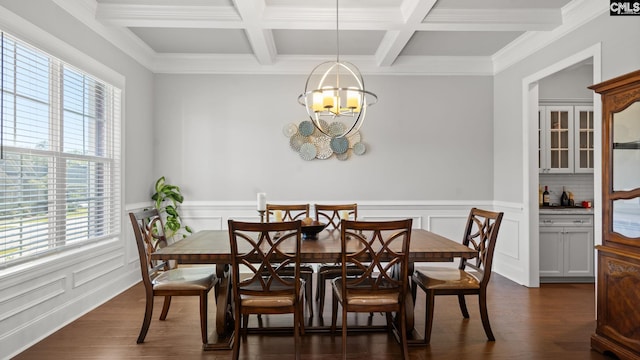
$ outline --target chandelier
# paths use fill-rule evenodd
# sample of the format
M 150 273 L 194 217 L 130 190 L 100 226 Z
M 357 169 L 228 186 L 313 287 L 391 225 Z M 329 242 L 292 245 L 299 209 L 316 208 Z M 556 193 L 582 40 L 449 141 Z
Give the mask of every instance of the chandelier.
M 350 62 L 340 61 L 339 49 L 338 6 L 338 0 L 336 0 L 336 61 L 326 61 L 316 66 L 309 75 L 306 82 L 304 92 L 298 96 L 298 102 L 305 107 L 308 114 L 315 127 L 323 134 L 332 138 L 349 136 L 358 131 L 365 119 L 367 108 L 377 103 L 377 95 L 365 90 L 363 79 L 357 67 Z M 344 126 L 336 127 L 345 130 L 337 132 L 329 129 L 337 128 L 331 124 L 342 120 Z

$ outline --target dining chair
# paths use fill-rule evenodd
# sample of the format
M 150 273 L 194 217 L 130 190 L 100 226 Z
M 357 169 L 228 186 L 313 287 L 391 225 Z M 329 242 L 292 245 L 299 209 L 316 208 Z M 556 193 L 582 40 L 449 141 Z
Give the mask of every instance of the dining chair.
M 486 305 L 487 287 L 490 279 L 493 257 L 497 238 L 503 215 L 503 212 L 495 212 L 472 208 L 468 216 L 462 243 L 476 250 L 478 255 L 473 259 L 461 258 L 458 268 L 450 268 L 433 266 L 416 268 L 412 277 L 412 295 L 415 301 L 418 286 L 426 293 L 425 325 L 424 344 L 429 344 L 432 332 L 435 299 L 435 295 L 457 295 L 460 309 L 464 318 L 469 318 L 469 314 L 466 306 L 465 295 L 479 295 L 479 308 L 483 327 L 487 337 L 491 341 L 496 341 L 491 329 Z
M 342 275 L 332 281 L 333 294 L 331 331 L 335 333 L 337 318 L 337 307 L 339 303 L 342 308 L 342 346 L 343 360 L 347 355 L 347 312 L 386 312 L 387 325 L 391 331 L 394 326 L 391 313 L 396 312 L 400 323 L 395 325 L 400 336 L 403 358 L 409 359 L 407 337 L 405 299 L 409 294 L 409 254 L 412 219 L 388 221 L 360 221 L 342 220 L 340 229 L 341 233 L 341 257 Z M 363 271 L 356 275 L 348 275 L 348 269 L 351 264 Z
M 246 341 L 247 328 L 246 320 L 250 314 L 293 314 L 295 358 L 300 359 L 300 334 L 304 332 L 303 316 L 304 300 L 303 281 L 300 276 L 301 221 L 258 223 L 240 222 L 229 220 L 228 224 L 232 258 L 232 282 L 235 317 L 235 336 L 237 340 L 233 344 L 233 359 L 238 359 L 241 337 Z M 288 268 L 293 268 L 294 272 L 290 274 Z
M 146 303 L 144 320 L 136 343 L 144 342 L 151 320 L 155 296 L 164 296 L 164 301 L 160 319 L 165 320 L 169 310 L 172 296 L 198 296 L 200 300 L 200 322 L 202 342 L 207 343 L 208 334 L 207 325 L 208 301 L 208 293 L 218 280 L 215 274 L 210 267 L 184 267 L 172 268 L 170 262 L 164 261 L 151 260 L 151 255 L 154 251 L 167 245 L 162 219 L 157 209 L 153 209 L 129 213 L 137 245 L 143 282 L 146 294 Z
M 310 213 L 309 208 L 310 208 L 309 204 L 278 204 L 266 203 L 266 222 L 281 221 L 287 221 L 304 220 L 305 218 L 309 218 Z M 309 316 L 313 317 L 313 309 L 312 296 L 314 267 L 310 264 L 301 264 L 300 266 L 302 278 L 305 280 L 305 294 L 307 301 Z M 284 269 L 292 275 L 293 271 L 292 269 Z
M 357 203 L 350 204 L 334 204 L 330 205 L 320 204 L 315 204 L 314 207 L 316 221 L 322 222 L 327 224 L 326 229 L 340 231 L 340 223 L 342 219 L 357 220 Z M 325 263 L 318 266 L 317 277 L 316 298 L 319 302 L 318 309 L 320 315 L 323 314 L 326 290 L 326 281 L 341 276 L 341 265 L 334 263 Z M 350 275 L 359 273 L 361 270 L 354 266 L 349 266 L 347 273 Z

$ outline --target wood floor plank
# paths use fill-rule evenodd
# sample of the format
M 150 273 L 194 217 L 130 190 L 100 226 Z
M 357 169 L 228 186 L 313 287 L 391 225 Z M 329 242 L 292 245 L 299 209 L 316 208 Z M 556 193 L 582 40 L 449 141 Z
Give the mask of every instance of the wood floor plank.
M 530 360 L 612 359 L 590 349 L 590 336 L 595 330 L 594 284 L 544 284 L 539 288 L 526 288 L 495 274 L 489 287 L 488 304 L 489 314 L 496 342 L 487 341 L 479 318 L 477 297 L 468 297 L 467 303 L 471 319 L 462 319 L 456 297 L 437 297 L 431 346 L 410 348 L 410 358 L 415 360 L 514 359 Z M 15 360 L 56 359 L 87 360 L 110 359 L 152 359 L 157 360 L 230 359 L 231 351 L 202 351 L 199 332 L 198 299 L 189 297 L 175 298 L 166 321 L 158 321 L 162 303 L 157 298 L 153 319 L 144 344 L 135 344 L 144 311 L 144 288 L 138 284 L 18 355 Z M 397 359 L 401 357 L 400 347 L 391 335 L 385 332 L 373 333 L 348 333 L 349 359 Z M 293 358 L 293 341 L 289 335 L 248 334 L 248 342 L 242 344 L 240 355 L 241 359 L 279 360 Z M 334 360 L 341 355 L 341 335 L 319 334 L 306 334 L 302 341 L 302 358 L 316 360 Z M 419 292 L 416 311 L 416 328 L 421 332 L 424 325 L 424 296 Z M 290 319 L 268 318 L 263 320 L 271 325 L 286 324 Z M 330 324 L 330 298 L 327 298 L 324 317 L 324 324 Z M 381 314 L 375 314 L 373 322 L 385 323 Z M 357 318 L 358 322 L 368 322 L 367 315 Z M 251 319 L 252 324 L 257 324 L 257 319 Z

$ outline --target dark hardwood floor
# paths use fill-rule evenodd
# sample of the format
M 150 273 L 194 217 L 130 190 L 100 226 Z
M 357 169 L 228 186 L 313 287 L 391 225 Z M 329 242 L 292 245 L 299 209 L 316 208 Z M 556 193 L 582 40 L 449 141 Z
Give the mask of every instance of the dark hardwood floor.
M 491 281 L 488 299 L 489 314 L 496 342 L 487 342 L 478 313 L 477 297 L 468 297 L 467 302 L 471 318 L 466 320 L 461 317 L 456 297 L 437 297 L 431 346 L 410 348 L 410 359 L 557 359 L 562 360 L 585 359 L 613 359 L 590 350 L 590 336 L 595 330 L 594 284 L 545 284 L 538 288 L 525 288 L 496 274 Z M 16 360 L 49 359 L 230 359 L 231 351 L 201 351 L 197 298 L 175 298 L 166 321 L 158 321 L 162 299 L 157 299 L 153 320 L 144 344 L 136 344 L 144 310 L 144 288 L 138 284 L 15 357 Z M 350 359 L 401 359 L 400 348 L 393 337 L 385 332 L 349 334 L 348 340 Z M 293 359 L 292 338 L 288 335 L 266 335 L 250 334 L 240 353 L 241 359 Z M 303 337 L 302 359 L 338 359 L 341 353 L 341 335 L 309 333 Z M 417 328 L 422 332 L 424 321 L 424 297 L 420 292 L 417 303 Z M 330 302 L 328 297 L 324 317 L 326 323 L 330 323 Z M 276 323 L 282 320 L 266 317 L 265 322 Z M 367 322 L 366 314 L 352 321 Z M 382 315 L 374 314 L 374 321 L 383 321 Z

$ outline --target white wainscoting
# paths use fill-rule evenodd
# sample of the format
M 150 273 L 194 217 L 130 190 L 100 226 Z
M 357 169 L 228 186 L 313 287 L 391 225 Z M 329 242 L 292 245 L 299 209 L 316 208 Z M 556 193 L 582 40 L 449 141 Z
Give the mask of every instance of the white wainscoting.
M 18 265 L 0 270 L 0 359 L 8 359 L 12 357 L 117 295 L 140 281 L 139 261 L 128 214 L 124 213 L 122 218 L 121 237 L 41 258 L 32 262 Z M 149 205 L 142 204 L 129 207 L 127 209 L 138 209 Z

